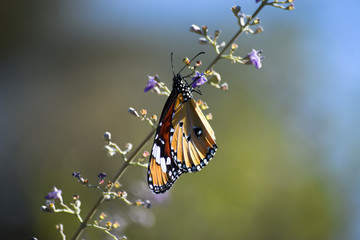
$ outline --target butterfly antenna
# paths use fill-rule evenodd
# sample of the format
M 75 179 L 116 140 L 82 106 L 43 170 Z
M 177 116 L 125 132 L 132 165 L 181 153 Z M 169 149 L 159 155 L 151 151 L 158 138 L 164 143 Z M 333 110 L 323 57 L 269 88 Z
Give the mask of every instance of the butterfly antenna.
M 197 57 L 202 54 L 205 54 L 205 52 L 200 52 L 194 56 L 190 61 L 190 63 Z M 186 65 L 178 72 L 178 74 L 184 69 L 185 69 L 186 66 L 188 66 L 188 64 L 184 64 Z
M 173 75 L 175 76 L 173 62 L 173 52 L 171 52 L 171 63 Z

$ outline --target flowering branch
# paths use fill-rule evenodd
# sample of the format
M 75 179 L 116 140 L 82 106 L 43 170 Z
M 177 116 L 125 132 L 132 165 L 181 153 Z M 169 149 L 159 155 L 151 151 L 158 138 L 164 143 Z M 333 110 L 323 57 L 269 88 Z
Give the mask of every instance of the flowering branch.
M 190 27 L 190 31 L 200 35 L 199 42 L 201 44 L 208 44 L 212 46 L 217 54 L 215 58 L 205 70 L 205 74 L 210 78 L 208 82 L 213 86 L 225 90 L 229 89 L 227 83 L 220 84 L 221 78 L 220 74 L 214 71 L 213 68 L 220 59 L 227 59 L 234 63 L 253 65 L 259 70 L 262 66 L 261 62 L 264 57 L 260 55 L 263 51 L 254 49 L 244 57 L 236 56 L 232 54 L 238 49 L 238 45 L 234 43 L 241 33 L 245 32 L 252 34 L 257 34 L 263 32 L 263 27 L 258 27 L 255 31 L 249 27 L 260 23 L 260 20 L 256 17 L 265 6 L 271 6 L 287 10 L 294 10 L 293 0 L 277 1 L 269 2 L 269 0 L 262 0 L 260 5 L 252 15 L 246 15 L 242 12 L 240 6 L 235 6 L 231 9 L 237 20 L 238 24 L 240 27 L 239 31 L 233 36 L 227 44 L 223 41 L 218 45 L 217 41 L 221 32 L 220 30 L 215 30 L 214 37 L 208 36 L 208 27 L 206 26 L 198 27 L 197 25 L 193 25 Z M 226 55 L 225 53 L 230 47 L 230 52 Z M 261 0 L 256 0 L 257 4 Z
M 120 224 L 117 222 L 106 222 L 104 227 L 99 225 L 107 216 L 103 213 L 100 214 L 99 218 L 92 223 L 90 221 L 104 201 L 108 199 L 118 199 L 123 200 L 127 205 L 143 206 L 150 208 L 151 205 L 149 200 L 142 201 L 142 200 L 131 201 L 127 199 L 127 194 L 125 191 L 113 192 L 114 187 L 118 187 L 118 183 L 120 179 L 129 166 L 138 166 L 147 168 L 147 163 L 141 162 L 148 157 L 149 153 L 146 150 L 141 157 L 138 157 L 139 153 L 152 138 L 157 128 L 157 117 L 155 114 L 148 118 L 147 111 L 143 109 L 138 112 L 133 108 L 129 107 L 128 112 L 142 121 L 148 122 L 152 130 L 132 153 L 128 158 L 127 155 L 132 149 L 132 144 L 128 143 L 123 151 L 116 143 L 111 142 L 111 134 L 107 132 L 104 134 L 104 138 L 107 143 L 105 147 L 109 156 L 120 154 L 124 161 L 118 172 L 114 177 L 112 181 L 109 181 L 105 188 L 97 185 L 89 184 L 87 179 L 82 178 L 79 171 L 72 174 L 81 183 L 85 186 L 95 188 L 100 190 L 102 194 L 87 215 L 83 220 L 80 215 L 80 209 L 81 203 L 78 195 L 74 195 L 71 207 L 63 203 L 62 192 L 55 187 L 46 197 L 46 205 L 42 206 L 43 212 L 62 212 L 75 215 L 81 224 L 71 239 L 76 240 L 79 238 L 86 227 L 93 227 L 102 230 L 114 239 L 119 239 L 109 231 L 117 228 Z M 234 43 L 241 33 L 245 32 L 252 34 L 260 33 L 264 30 L 259 26 L 255 31 L 249 27 L 259 24 L 260 20 L 256 18 L 260 11 L 266 6 L 271 6 L 286 10 L 294 10 L 293 0 L 274 0 L 272 3 L 267 0 L 256 0 L 256 3 L 261 2 L 259 6 L 252 15 L 246 15 L 241 12 L 241 7 L 237 6 L 232 7 L 232 11 L 237 19 L 238 24 L 240 28 L 230 40 L 227 44 L 225 42 L 217 43 L 221 30 L 215 30 L 214 37 L 208 36 L 208 27 L 204 26 L 201 28 L 193 24 L 189 30 L 202 36 L 199 40 L 201 44 L 208 44 L 212 46 L 217 55 L 202 74 L 195 69 L 201 65 L 201 61 L 197 61 L 195 65 L 191 67 L 191 62 L 187 57 L 183 60 L 187 67 L 193 71 L 191 85 L 194 91 L 200 92 L 197 88 L 206 82 L 215 87 L 224 90 L 228 89 L 227 82 L 220 85 L 221 75 L 212 69 L 220 59 L 227 59 L 235 63 L 254 65 L 258 70 L 262 66 L 261 62 L 263 58 L 261 55 L 262 51 L 254 49 L 244 57 L 232 55 L 237 50 L 238 45 Z M 166 87 L 165 83 L 161 82 L 158 75 L 153 76 L 148 76 L 148 83 L 143 92 L 152 91 L 159 95 L 164 95 L 169 96 L 171 93 L 170 89 Z M 63 224 L 58 224 L 57 228 L 63 239 L 66 239 L 63 229 Z M 208 108 L 207 104 L 199 100 L 196 104 L 203 110 Z M 99 184 L 104 183 L 105 173 L 100 173 L 98 176 L 100 180 Z M 59 202 L 62 208 L 59 209 L 55 207 L 55 202 Z M 211 120 L 212 116 L 211 113 L 206 115 L 206 119 Z M 225 53 L 230 47 L 230 52 L 226 55 Z M 120 238 L 121 239 L 126 239 L 126 235 Z
M 125 161 L 114 178 L 112 182 L 118 182 L 121 177 L 130 164 L 136 157 L 145 146 L 146 144 L 152 137 L 155 132 L 154 128 L 145 138 L 134 151 L 127 161 Z M 84 220 L 80 225 L 78 229 L 72 238 L 72 240 L 77 240 L 87 226 L 87 224 L 89 221 L 94 215 L 103 202 L 107 199 L 106 195 L 102 195 L 97 201 Z M 108 194 L 113 188 L 113 186 L 111 186 L 108 190 Z
M 239 30 L 232 38 L 224 47 L 218 54 L 215 58 L 209 65 L 206 69 L 207 70 L 211 70 L 220 59 L 224 53 L 232 44 L 239 36 L 250 24 L 264 7 L 268 4 L 268 0 L 263 0 L 260 5 L 257 9 L 252 15 L 251 17 L 247 19 L 246 23 L 242 26 L 241 26 Z

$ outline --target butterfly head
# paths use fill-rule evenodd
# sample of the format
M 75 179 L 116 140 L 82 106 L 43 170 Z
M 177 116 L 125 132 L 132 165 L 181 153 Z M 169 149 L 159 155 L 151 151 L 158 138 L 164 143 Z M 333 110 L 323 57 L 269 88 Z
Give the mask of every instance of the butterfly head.
M 183 94 L 184 100 L 184 101 L 188 101 L 188 100 L 193 98 L 192 93 L 193 89 L 190 83 L 190 86 L 183 77 L 182 77 L 179 72 L 178 74 L 174 75 L 173 80 L 173 90 L 178 94 Z

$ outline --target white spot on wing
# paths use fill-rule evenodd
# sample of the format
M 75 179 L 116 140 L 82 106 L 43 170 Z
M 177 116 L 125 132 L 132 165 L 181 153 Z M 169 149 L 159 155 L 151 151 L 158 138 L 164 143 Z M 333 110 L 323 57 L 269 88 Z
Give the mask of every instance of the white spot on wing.
M 160 147 L 155 144 L 154 143 L 153 150 L 153 156 L 155 159 L 157 164 L 160 164 L 160 154 L 161 150 Z
M 165 173 L 166 173 L 167 169 L 166 165 L 165 158 L 161 157 L 160 159 L 160 163 L 162 171 Z

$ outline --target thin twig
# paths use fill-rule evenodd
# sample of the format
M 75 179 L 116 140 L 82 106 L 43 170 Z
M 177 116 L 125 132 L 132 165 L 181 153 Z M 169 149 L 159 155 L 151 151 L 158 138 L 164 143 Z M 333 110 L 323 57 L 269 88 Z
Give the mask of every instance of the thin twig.
M 243 25 L 240 29 L 226 45 L 222 50 L 209 65 L 206 69 L 207 70 L 208 70 L 212 69 L 225 52 L 238 37 L 250 24 L 253 20 L 264 7 L 268 4 L 268 0 L 264 0 L 266 1 L 262 1 L 259 7 L 247 21 L 244 26 Z
M 114 183 L 118 181 L 121 177 L 129 165 L 136 157 L 146 144 L 152 137 L 155 132 L 156 129 L 154 128 L 139 145 L 132 153 L 133 154 L 129 157 L 128 161 L 125 161 L 114 178 L 112 182 Z M 87 225 L 90 220 L 94 215 L 100 206 L 105 200 L 106 199 L 106 195 L 102 195 L 98 200 L 88 214 L 84 220 L 80 225 L 76 232 L 72 238 L 72 240 L 77 240 L 87 226 Z M 109 192 L 112 190 L 113 186 L 106 191 Z
M 268 4 L 268 0 L 264 0 L 266 1 L 262 1 L 259 7 L 247 21 L 227 44 L 222 50 L 215 58 L 205 70 L 209 70 L 214 67 L 214 66 L 224 53 L 238 37 L 250 24 L 253 20 L 264 7 Z M 132 160 L 134 159 L 145 145 L 151 138 L 157 129 L 155 127 L 147 136 L 129 158 L 121 167 L 119 171 L 112 182 L 117 182 L 121 177 L 129 165 L 131 165 Z M 100 206 L 106 199 L 106 194 L 100 197 L 84 220 L 80 225 L 73 237 L 72 240 L 77 240 L 80 236 L 88 224 L 89 220 L 93 217 L 97 210 Z M 112 190 L 113 186 L 106 191 L 109 192 Z M 170 92 L 166 87 L 165 88 L 166 92 Z

